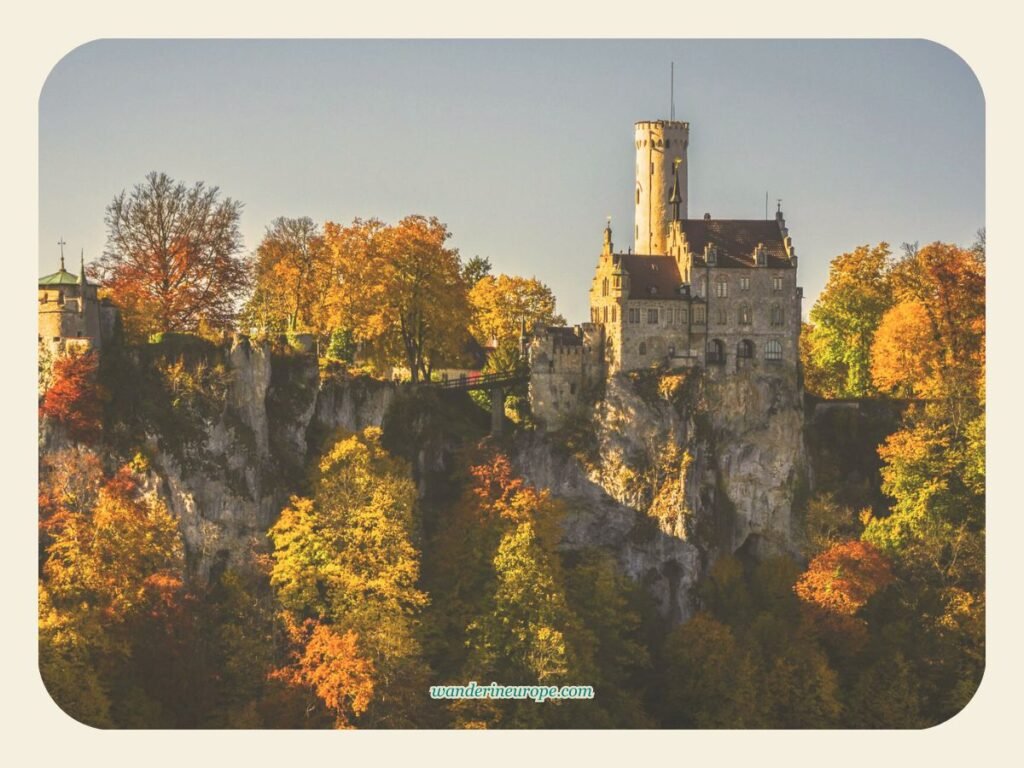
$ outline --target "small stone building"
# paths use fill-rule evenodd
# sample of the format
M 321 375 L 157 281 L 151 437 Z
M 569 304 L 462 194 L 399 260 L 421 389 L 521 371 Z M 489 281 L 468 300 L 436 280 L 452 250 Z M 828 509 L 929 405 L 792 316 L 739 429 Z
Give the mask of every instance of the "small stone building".
M 100 349 L 113 338 L 118 320 L 118 311 L 109 301 L 98 297 L 98 286 L 89 282 L 86 277 L 83 257 L 80 274 L 76 276 L 66 270 L 62 255 L 60 269 L 54 273 L 40 278 L 38 285 L 38 342 L 54 352 L 78 350 Z

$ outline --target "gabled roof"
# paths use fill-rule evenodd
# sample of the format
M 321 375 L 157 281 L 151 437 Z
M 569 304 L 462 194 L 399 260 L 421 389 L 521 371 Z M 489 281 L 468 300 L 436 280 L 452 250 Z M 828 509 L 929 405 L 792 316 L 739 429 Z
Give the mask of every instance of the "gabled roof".
M 616 258 L 620 260 L 622 267 L 628 272 L 630 279 L 629 299 L 664 299 L 681 298 L 678 289 L 682 282 L 675 258 L 670 256 L 651 256 L 635 254 L 619 254 Z
M 39 286 L 78 285 L 79 281 L 78 277 L 62 268 L 58 272 L 39 278 Z
M 731 268 L 754 267 L 754 250 L 760 242 L 767 252 L 767 268 L 791 268 L 792 264 L 787 257 L 778 220 L 736 220 L 688 219 L 680 222 L 681 228 L 686 237 L 690 252 L 699 257 L 703 255 L 705 247 L 709 243 L 717 249 L 717 266 Z

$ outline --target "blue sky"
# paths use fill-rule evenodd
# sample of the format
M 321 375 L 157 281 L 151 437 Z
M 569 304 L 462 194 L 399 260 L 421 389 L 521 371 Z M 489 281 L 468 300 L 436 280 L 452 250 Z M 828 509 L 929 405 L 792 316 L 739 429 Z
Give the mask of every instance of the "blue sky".
M 691 122 L 689 197 L 691 217 L 762 218 L 766 190 L 773 210 L 779 197 L 798 252 L 806 312 L 824 283 L 831 257 L 865 243 L 943 240 L 968 245 L 984 222 L 984 99 L 973 73 L 957 55 L 934 43 L 916 40 L 841 40 L 340 41 L 102 40 L 75 49 L 55 66 L 40 96 L 40 274 L 56 268 L 61 236 L 73 264 L 84 247 L 87 261 L 99 256 L 105 243 L 104 210 L 114 195 L 156 169 L 190 184 L 200 179 L 245 204 L 241 224 L 247 250 L 254 249 L 273 217 L 308 215 L 321 222 L 374 216 L 391 221 L 411 213 L 435 215 L 447 223 L 461 254 L 489 256 L 496 271 L 535 276 L 551 285 L 569 322 L 587 317 L 587 290 L 608 214 L 620 249 L 631 246 L 634 121 L 669 117 L 669 62 L 676 62 L 676 117 Z

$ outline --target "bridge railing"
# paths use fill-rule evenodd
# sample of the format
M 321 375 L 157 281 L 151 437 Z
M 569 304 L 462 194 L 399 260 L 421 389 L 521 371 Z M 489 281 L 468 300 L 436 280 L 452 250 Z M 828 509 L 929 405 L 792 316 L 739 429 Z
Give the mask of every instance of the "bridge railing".
M 437 382 L 430 382 L 430 385 L 441 389 L 454 390 L 487 389 L 503 385 L 511 385 L 525 382 L 528 378 L 527 374 L 519 372 L 500 372 L 488 374 L 469 375 Z

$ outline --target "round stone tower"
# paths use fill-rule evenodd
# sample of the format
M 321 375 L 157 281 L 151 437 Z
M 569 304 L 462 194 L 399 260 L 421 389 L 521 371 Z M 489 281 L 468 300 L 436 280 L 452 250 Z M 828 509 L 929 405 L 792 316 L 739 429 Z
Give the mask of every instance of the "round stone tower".
M 674 219 L 677 205 L 679 219 L 687 219 L 687 151 L 689 135 L 689 123 L 680 120 L 639 121 L 635 125 L 636 166 L 634 253 L 656 255 L 666 255 L 669 223 Z

